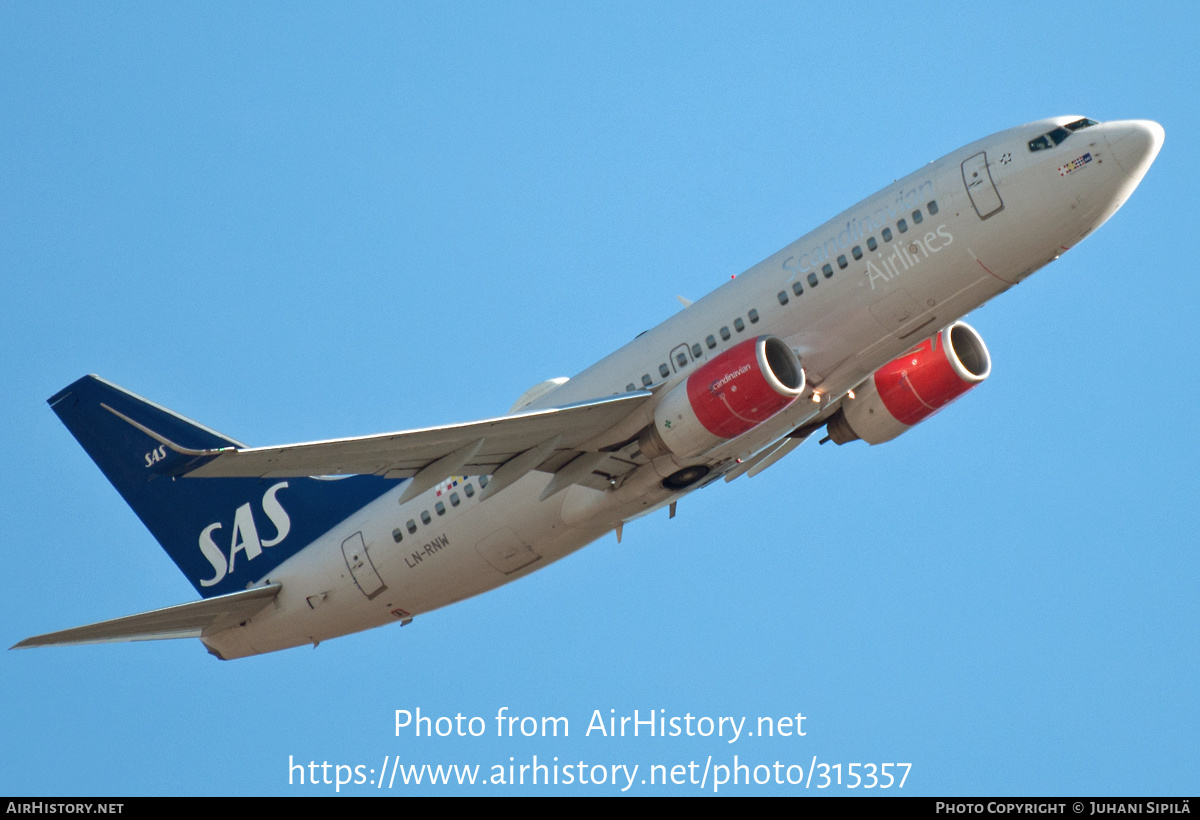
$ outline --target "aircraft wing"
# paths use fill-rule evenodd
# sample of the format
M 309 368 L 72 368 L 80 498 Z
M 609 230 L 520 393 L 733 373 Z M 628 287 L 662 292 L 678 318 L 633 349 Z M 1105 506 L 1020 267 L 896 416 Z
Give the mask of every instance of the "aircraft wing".
M 70 645 L 183 638 L 196 638 L 216 632 L 246 620 L 267 607 L 281 591 L 281 584 L 272 584 L 206 599 L 29 638 L 14 645 L 12 649 L 59 645 Z
M 501 466 L 524 467 L 521 474 L 549 462 L 553 471 L 567 463 L 581 446 L 631 417 L 653 394 L 643 390 L 565 406 L 517 413 L 480 421 L 376 435 L 269 447 L 226 447 L 202 450 L 184 448 L 113 408 L 107 409 L 177 453 L 193 458 L 175 473 L 192 477 L 283 477 L 370 474 L 393 478 L 416 478 L 411 495 L 421 486 L 430 486 L 452 474 L 496 474 Z

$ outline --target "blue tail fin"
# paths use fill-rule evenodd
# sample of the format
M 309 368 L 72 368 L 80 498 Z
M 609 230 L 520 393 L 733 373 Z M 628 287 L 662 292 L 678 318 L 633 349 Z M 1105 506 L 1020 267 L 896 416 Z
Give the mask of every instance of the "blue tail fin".
M 355 475 L 338 479 L 176 478 L 181 457 L 117 415 L 118 413 L 185 447 L 200 450 L 240 445 L 232 440 L 94 376 L 85 376 L 48 399 L 50 406 L 203 597 L 241 590 L 265 577 L 275 567 L 397 484 L 397 480 Z

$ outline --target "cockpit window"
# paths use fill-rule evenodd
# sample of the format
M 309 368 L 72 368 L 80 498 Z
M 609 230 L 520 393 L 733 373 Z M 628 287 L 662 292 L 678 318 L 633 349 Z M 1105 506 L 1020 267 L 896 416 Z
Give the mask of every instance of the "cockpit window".
M 1098 123 L 1088 118 L 1083 118 L 1063 126 L 1070 131 L 1074 132 L 1091 126 L 1098 125 Z
M 1050 139 L 1048 135 L 1043 135 L 1033 140 L 1029 141 L 1028 146 L 1030 151 L 1034 152 L 1045 149 L 1051 148 L 1055 145 Z
M 1065 127 L 1058 127 L 1048 133 L 1041 136 L 1033 140 L 1029 141 L 1028 145 L 1030 152 L 1051 148 L 1059 144 L 1071 135 L 1072 131 Z
M 1048 136 L 1053 140 L 1056 145 L 1064 141 L 1072 132 L 1063 127 L 1059 127 L 1049 132 Z

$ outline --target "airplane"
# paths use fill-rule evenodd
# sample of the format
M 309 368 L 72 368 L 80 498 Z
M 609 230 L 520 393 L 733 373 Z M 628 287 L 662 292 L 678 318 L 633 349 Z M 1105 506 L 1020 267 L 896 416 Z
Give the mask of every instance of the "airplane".
M 12 648 L 194 637 L 223 661 L 300 646 L 415 617 L 525 576 L 614 531 L 619 542 L 626 522 L 667 506 L 673 516 L 680 497 L 716 481 L 761 473 L 824 427 L 822 442 L 881 444 L 903 434 L 988 378 L 992 361 L 981 335 L 961 318 L 1054 260 L 1112 217 L 1139 184 L 1163 145 L 1164 129 L 1149 120 L 1101 121 L 1066 115 L 1011 128 L 960 148 L 870 196 L 700 299 L 572 378 L 549 379 L 527 390 L 505 415 L 478 421 L 378 435 L 251 448 L 95 376 L 85 376 L 48 399 L 51 407 L 193 585 L 202 600 L 30 638 Z

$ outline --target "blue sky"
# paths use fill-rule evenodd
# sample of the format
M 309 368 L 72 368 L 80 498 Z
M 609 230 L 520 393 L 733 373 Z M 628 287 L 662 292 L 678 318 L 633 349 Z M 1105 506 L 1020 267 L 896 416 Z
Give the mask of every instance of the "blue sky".
M 1127 206 L 1076 250 L 969 317 L 993 354 L 993 377 L 946 412 L 883 447 L 806 445 L 764 474 L 685 497 L 674 520 L 659 512 L 515 584 L 398 626 L 259 658 L 220 664 L 196 640 L 0 653 L 0 792 L 35 794 L 329 794 L 334 787 L 289 785 L 289 760 L 379 768 L 387 755 L 417 764 L 547 763 L 678 765 L 843 764 L 912 763 L 902 794 L 1171 794 L 1195 792 L 1198 755 L 1197 377 L 1189 358 L 1197 305 L 1194 254 L 1197 12 L 1189 3 L 1052 5 L 712 4 L 5 4 L 0 11 L 0 267 L 4 519 L 8 526 L 4 641 L 194 599 L 195 593 L 43 402 L 60 387 L 91 371 L 249 444 L 271 444 L 425 426 L 501 414 L 532 383 L 577 371 L 697 298 L 890 181 L 974 139 L 1022 122 L 1060 114 L 1159 120 L 1168 134 L 1160 157 Z M 584 735 L 593 714 L 631 714 L 804 718 L 804 738 L 607 738 Z M 395 710 L 484 717 L 491 732 L 479 738 L 395 736 Z M 512 715 L 568 717 L 570 738 L 495 738 L 493 717 L 502 706 Z M 611 785 L 473 786 L 468 793 L 619 794 Z M 723 794 L 819 793 L 815 786 L 729 786 Z M 631 793 L 713 793 L 708 785 L 634 785 Z

